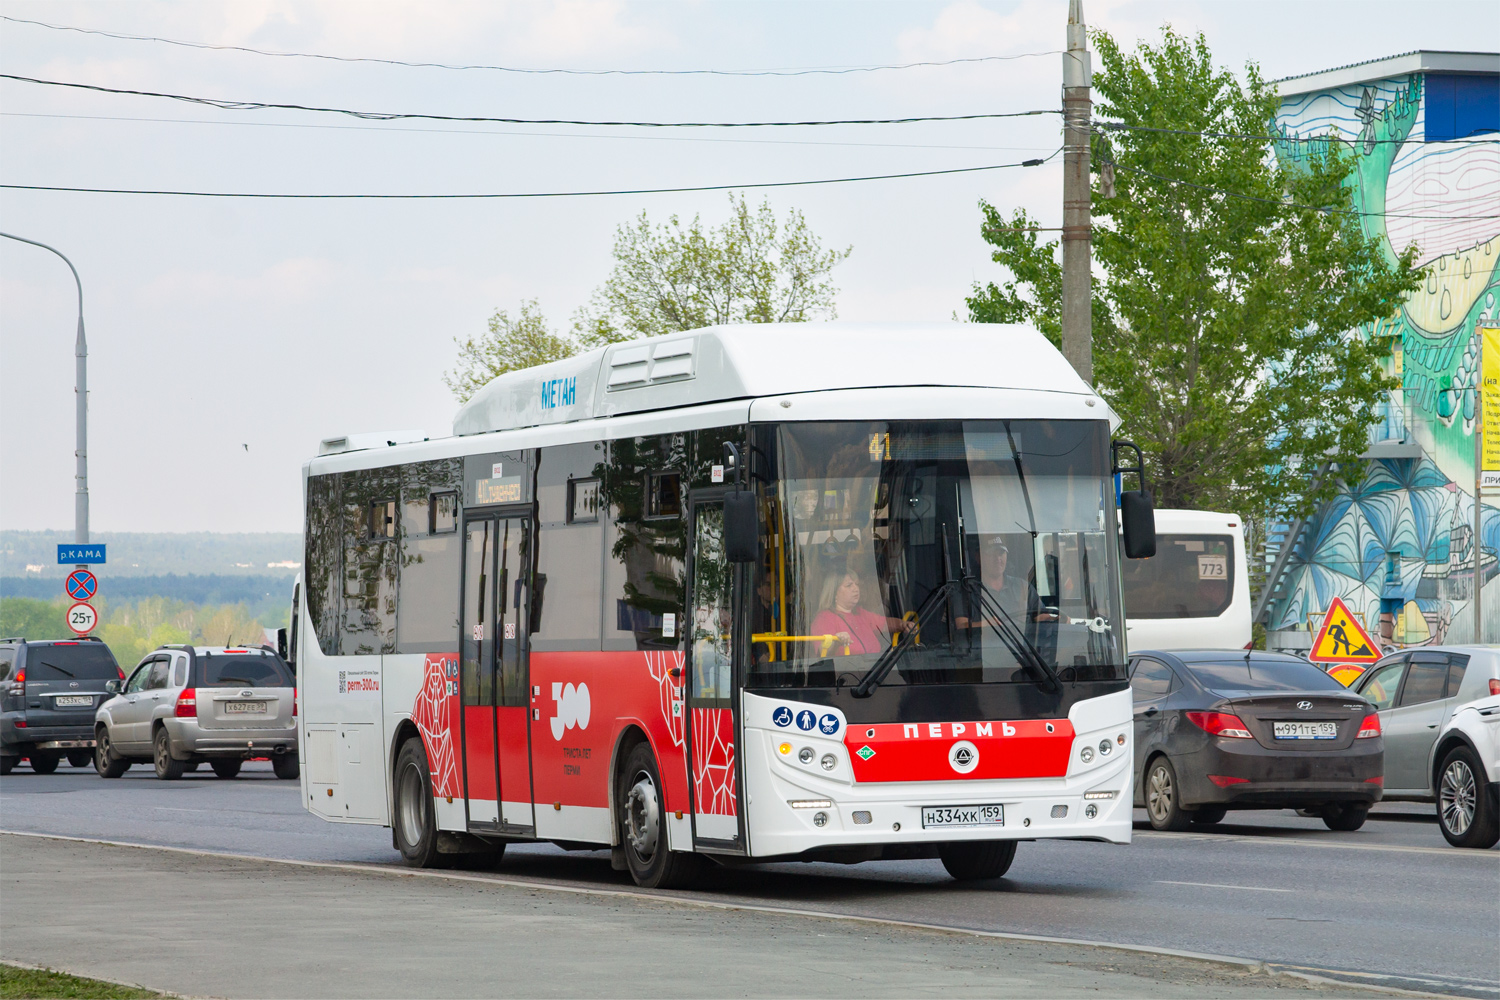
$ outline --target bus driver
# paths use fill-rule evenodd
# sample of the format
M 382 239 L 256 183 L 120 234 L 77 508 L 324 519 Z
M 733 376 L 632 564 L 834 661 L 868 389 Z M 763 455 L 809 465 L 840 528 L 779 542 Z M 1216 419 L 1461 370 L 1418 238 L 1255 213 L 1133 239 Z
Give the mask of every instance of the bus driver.
M 851 570 L 840 574 L 832 574 L 825 580 L 819 604 L 821 609 L 811 624 L 811 633 L 837 636 L 846 653 L 879 653 L 888 643 L 892 630 L 911 632 L 917 627 L 914 622 L 884 616 L 860 607 L 862 592 L 857 574 Z

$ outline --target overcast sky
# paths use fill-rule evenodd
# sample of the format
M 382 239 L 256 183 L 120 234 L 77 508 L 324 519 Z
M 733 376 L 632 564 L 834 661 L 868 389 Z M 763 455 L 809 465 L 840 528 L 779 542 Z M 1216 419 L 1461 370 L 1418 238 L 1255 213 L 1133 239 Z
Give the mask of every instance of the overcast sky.
M 300 467 L 321 438 L 351 431 L 413 428 L 446 435 L 455 405 L 440 376 L 454 361 L 453 337 L 480 333 L 492 312 L 534 297 L 559 329 L 608 273 L 614 227 L 639 213 L 725 218 L 724 193 L 509 201 L 395 202 L 252 201 L 0 191 L 0 229 L 58 246 L 81 271 L 90 349 L 90 481 L 95 531 L 300 530 Z M 302 112 L 228 111 L 156 98 L 110 95 L 0 80 L 0 176 L 6 183 L 277 192 L 494 192 L 584 190 L 791 180 L 1007 163 L 1053 152 L 1059 144 L 1057 119 L 671 134 L 622 129 L 377 122 Z M 588 69 L 755 69 L 856 66 L 1042 52 L 1063 47 L 1067 0 L 978 3 L 629 3 L 595 0 L 545 3 L 197 2 L 0 2 L 0 15 L 64 25 L 222 45 L 415 61 Z M 370 110 L 534 118 L 733 120 L 944 115 L 1057 107 L 1059 55 L 904 71 L 798 76 L 579 76 L 426 69 L 202 50 L 0 21 L 0 64 L 8 74 L 209 97 Z M 981 197 L 1006 210 L 1023 205 L 1054 226 L 1060 215 L 1060 157 L 1042 168 L 771 191 L 773 206 L 800 209 L 827 245 L 854 249 L 835 274 L 841 319 L 947 320 L 973 283 L 993 274 L 978 229 Z M 1163 23 L 1205 34 L 1219 61 L 1237 69 L 1252 59 L 1273 79 L 1416 49 L 1492 49 L 1500 35 L 1500 4 L 1455 2 L 1084 2 L 1088 21 L 1126 42 L 1155 37 Z M 74 289 L 64 264 L 43 251 L 0 239 L 0 528 L 72 528 Z

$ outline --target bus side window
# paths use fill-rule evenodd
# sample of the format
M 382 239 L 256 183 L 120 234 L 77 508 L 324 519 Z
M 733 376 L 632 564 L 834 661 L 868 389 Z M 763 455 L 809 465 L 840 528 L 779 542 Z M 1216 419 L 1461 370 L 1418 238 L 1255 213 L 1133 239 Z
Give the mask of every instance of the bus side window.
M 648 517 L 648 474 L 680 470 L 687 464 L 687 435 L 675 434 L 617 439 L 608 443 L 600 490 L 600 513 L 604 521 L 603 640 L 605 649 L 681 649 L 684 589 L 685 522 L 680 516 Z
M 452 458 L 412 464 L 402 467 L 402 507 L 397 526 L 400 554 L 400 570 L 396 623 L 396 651 L 404 653 L 452 653 L 457 647 L 459 588 L 462 542 L 458 532 L 459 495 L 463 484 L 463 458 Z
M 576 509 L 579 483 L 592 483 L 596 492 L 604 454 L 603 443 L 584 443 L 541 448 L 537 470 L 536 491 L 539 526 L 535 583 L 532 597 L 531 648 L 538 650 L 597 650 L 601 648 L 600 608 L 602 599 L 603 528 L 586 503 L 582 511 Z
M 309 617 L 321 651 L 325 656 L 338 653 L 339 625 L 342 612 L 342 590 L 339 582 L 342 563 L 341 473 L 310 477 L 307 483 L 304 566 L 304 579 Z
M 343 617 L 339 652 L 345 655 L 395 653 L 397 589 L 400 559 L 398 546 L 384 544 L 395 536 L 395 503 L 388 499 L 399 492 L 400 467 L 355 470 L 342 474 L 343 502 Z M 372 534 L 372 527 L 379 527 L 380 534 Z M 374 524 L 378 512 L 381 524 Z

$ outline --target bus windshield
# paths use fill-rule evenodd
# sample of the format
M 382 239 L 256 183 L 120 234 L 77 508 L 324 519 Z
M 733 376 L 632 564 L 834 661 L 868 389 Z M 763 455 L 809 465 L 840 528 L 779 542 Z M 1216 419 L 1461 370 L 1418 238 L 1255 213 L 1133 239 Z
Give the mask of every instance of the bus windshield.
M 840 687 L 858 685 L 883 653 L 905 635 L 896 665 L 878 681 L 883 685 L 1034 683 L 1122 679 L 1124 675 L 1113 498 L 1107 459 L 1107 425 L 1101 421 L 991 421 L 831 422 L 780 425 L 767 445 L 778 473 L 763 492 L 766 538 L 752 596 L 752 658 L 747 685 L 753 687 Z

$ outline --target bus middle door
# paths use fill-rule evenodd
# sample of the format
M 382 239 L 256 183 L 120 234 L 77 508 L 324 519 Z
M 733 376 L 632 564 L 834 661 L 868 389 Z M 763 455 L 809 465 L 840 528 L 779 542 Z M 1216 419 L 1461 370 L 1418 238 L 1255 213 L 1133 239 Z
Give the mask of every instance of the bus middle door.
M 526 612 L 529 605 L 530 555 L 530 514 L 511 516 L 489 512 L 466 515 L 461 616 L 461 684 L 463 759 L 468 827 L 475 832 L 529 834 L 533 828 L 528 730 Z
M 728 563 L 724 542 L 724 490 L 696 491 L 692 501 L 690 584 L 687 622 L 689 671 L 687 748 L 693 807 L 693 836 L 696 849 L 719 853 L 747 854 L 738 751 L 740 732 L 735 663 L 739 648 L 737 622 L 743 567 Z

